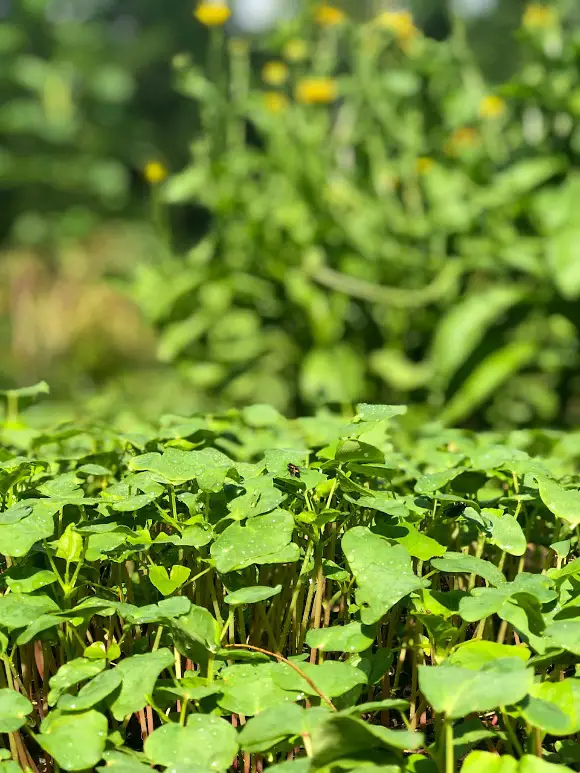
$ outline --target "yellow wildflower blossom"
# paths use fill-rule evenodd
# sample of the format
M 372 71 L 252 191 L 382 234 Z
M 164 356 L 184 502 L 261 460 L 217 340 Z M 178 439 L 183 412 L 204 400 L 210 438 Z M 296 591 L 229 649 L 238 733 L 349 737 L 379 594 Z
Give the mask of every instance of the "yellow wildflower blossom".
M 280 113 L 288 107 L 289 101 L 287 96 L 281 92 L 273 91 L 268 91 L 263 94 L 264 107 L 271 113 Z
M 265 64 L 262 70 L 262 78 L 265 83 L 272 86 L 281 86 L 287 81 L 289 72 L 288 67 L 284 62 L 277 60 L 272 60 Z
M 334 79 L 326 77 L 307 77 L 299 81 L 296 86 L 295 95 L 297 101 L 306 104 L 329 104 L 336 100 L 338 92 L 337 83 Z
M 167 178 L 168 172 L 165 166 L 160 161 L 150 161 L 145 165 L 144 172 L 145 179 L 152 185 L 160 183 Z
M 288 40 L 283 49 L 283 54 L 284 58 L 291 62 L 297 62 L 304 61 L 308 55 L 308 45 L 306 41 L 299 38 Z
M 534 3 L 527 6 L 524 12 L 522 23 L 524 27 L 531 28 L 546 28 L 554 25 L 558 18 L 557 11 L 554 7 L 541 4 Z
M 229 19 L 231 15 L 231 11 L 227 4 L 220 2 L 201 1 L 195 10 L 194 15 L 200 22 L 206 26 L 211 27 L 223 26 Z
M 314 11 L 314 19 L 315 23 L 323 27 L 336 26 L 344 22 L 346 18 L 346 14 L 340 9 L 331 5 L 323 3 Z
M 412 15 L 409 11 L 386 11 L 378 15 L 375 20 L 377 25 L 386 29 L 393 33 L 398 40 L 406 42 L 419 35 L 419 29 L 415 26 Z
M 416 162 L 416 171 L 420 174 L 424 174 L 429 172 L 434 166 L 435 162 L 432 158 L 428 157 L 419 157 Z
M 500 117 L 506 112 L 506 103 L 502 98 L 496 95 L 487 95 L 480 101 L 479 108 L 479 113 L 482 118 L 489 119 L 495 119 Z

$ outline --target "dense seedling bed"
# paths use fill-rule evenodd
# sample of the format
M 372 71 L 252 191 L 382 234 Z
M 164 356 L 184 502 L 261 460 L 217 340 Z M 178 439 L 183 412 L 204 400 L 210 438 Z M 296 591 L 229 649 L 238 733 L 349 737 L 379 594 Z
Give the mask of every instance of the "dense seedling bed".
M 402 407 L 359 405 L 353 419 L 328 414 L 290 421 L 264 405 L 222 415 L 165 418 L 155 432 L 121 435 L 107 427 L 66 425 L 42 434 L 12 422 L 4 427 L 0 449 L 0 772 L 114 770 L 120 773 L 233 771 L 290 773 L 503 772 L 539 773 L 580 769 L 580 598 L 578 436 L 547 432 L 478 435 L 430 426 L 419 432 L 405 431 Z

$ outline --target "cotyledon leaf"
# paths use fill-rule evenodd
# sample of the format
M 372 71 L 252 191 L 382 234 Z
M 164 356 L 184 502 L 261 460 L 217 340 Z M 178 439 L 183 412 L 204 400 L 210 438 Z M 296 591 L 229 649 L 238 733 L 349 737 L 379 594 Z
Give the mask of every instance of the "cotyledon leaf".
M 120 693 L 114 695 L 110 707 L 114 717 L 119 721 L 144 707 L 147 703 L 147 697 L 151 695 L 160 673 L 174 663 L 174 654 L 168 649 L 164 648 L 156 651 L 140 655 L 134 655 L 121 661 L 115 670 L 119 672 L 122 681 Z
M 36 596 L 18 593 L 10 593 L 0 597 L 0 627 L 10 631 L 26 627 L 32 623 L 42 614 L 60 611 L 55 601 L 48 596 L 43 594 Z
M 155 764 L 167 766 L 193 766 L 215 771 L 225 771 L 230 765 L 238 750 L 237 733 L 230 723 L 216 715 L 189 715 L 186 725 L 168 724 L 157 729 L 146 739 L 144 747 L 145 754 Z
M 283 586 L 279 584 L 273 587 L 259 586 L 254 586 L 242 588 L 231 592 L 224 596 L 224 602 L 231 606 L 235 606 L 258 603 L 278 595 L 282 590 Z
M 106 764 L 95 768 L 100 773 L 135 773 L 151 773 L 151 767 L 140 762 L 128 754 L 117 751 L 104 751 L 103 758 Z
M 471 713 L 487 711 L 502 705 L 514 704 L 521 700 L 529 693 L 534 681 L 534 673 L 520 658 L 502 658 L 483 664 L 479 670 L 474 670 L 455 665 L 419 666 L 419 687 L 424 696 L 437 712 L 444 714 L 451 719 L 458 719 Z
M 93 768 L 102 758 L 106 743 L 108 725 L 106 716 L 92 709 L 88 711 L 69 714 L 56 709 L 43 720 L 37 740 L 45 751 L 53 757 L 65 771 L 79 771 Z
M 394 405 L 374 404 L 360 403 L 356 405 L 357 414 L 357 418 L 363 421 L 373 421 L 389 419 L 397 416 L 406 414 L 408 409 L 406 405 Z
M 554 481 L 542 476 L 537 475 L 540 495 L 547 508 L 557 517 L 569 523 L 572 528 L 580 525 L 580 490 L 574 489 L 572 490 L 564 488 Z
M 427 561 L 435 557 L 444 555 L 446 551 L 445 547 L 429 536 L 415 527 L 411 522 L 401 522 L 394 524 L 385 523 L 382 519 L 377 518 L 372 530 L 389 539 L 395 541 L 406 549 L 410 555 L 423 561 Z
M 522 572 L 511 582 L 500 583 L 497 587 L 484 587 L 474 588 L 469 595 L 464 596 L 459 603 L 459 612 L 465 621 L 472 622 L 483 619 L 497 613 L 501 616 L 505 610 L 505 603 L 513 599 L 513 603 L 527 608 L 527 613 L 535 614 L 529 605 L 534 602 L 537 606 L 538 614 L 541 605 L 553 601 L 557 598 L 557 594 L 553 587 L 553 581 L 546 576 Z M 527 604 L 526 597 L 530 597 Z
M 417 480 L 415 486 L 415 491 L 420 494 L 433 494 L 443 488 L 449 483 L 466 470 L 460 468 L 449 469 L 429 474 L 421 475 Z
M 179 565 L 172 566 L 169 574 L 166 567 L 154 565 L 149 568 L 149 580 L 160 593 L 165 596 L 170 595 L 188 580 L 191 570 L 187 567 Z
M 224 574 L 234 570 L 240 570 L 252 564 L 269 563 L 268 556 L 274 555 L 280 551 L 292 547 L 287 561 L 298 560 L 298 547 L 290 545 L 294 526 L 294 520 L 291 513 L 281 509 L 277 509 L 270 513 L 253 517 L 247 520 L 245 525 L 236 522 L 227 527 L 217 538 L 211 546 L 211 554 L 215 562 L 217 570 Z
M 547 640 L 555 647 L 560 647 L 579 657 L 580 657 L 580 619 L 576 619 L 564 620 L 553 622 L 546 627 L 545 634 Z
M 471 752 L 466 758 L 461 769 L 461 773 L 572 773 L 572 769 L 564 765 L 552 763 L 538 757 L 526 754 L 518 760 L 511 756 L 476 750 Z
M 4 688 L 0 690 L 0 733 L 11 733 L 15 732 L 26 723 L 26 716 L 32 712 L 33 707 L 29 700 L 23 695 L 12 689 Z
M 316 686 L 323 694 L 330 698 L 342 695 L 355 687 L 366 683 L 367 679 L 363 671 L 350 664 L 339 661 L 326 660 L 322 664 L 302 663 L 298 664 L 301 670 Z M 272 672 L 274 682 L 284 690 L 301 692 L 310 695 L 318 694 L 305 679 L 302 675 L 285 663 L 279 663 L 274 665 Z
M 521 712 L 526 722 L 552 735 L 559 736 L 573 735 L 580 731 L 580 680 L 573 678 L 569 678 L 562 681 L 555 682 L 549 681 L 534 684 L 529 696 L 521 706 Z
M 1 577 L 12 592 L 27 594 L 38 590 L 57 581 L 55 573 L 50 570 L 44 570 L 25 566 L 19 569 L 13 568 L 5 572 Z
M 234 463 L 224 454 L 216 449 L 206 448 L 199 451 L 186 451 L 170 447 L 161 454 L 154 452 L 135 457 L 129 462 L 130 469 L 151 471 L 162 480 L 172 484 L 178 484 L 197 479 L 200 488 L 205 491 L 216 491 L 220 490 L 229 470 L 234 467 Z
M 486 524 L 488 531 L 487 540 L 510 555 L 521 556 L 525 553 L 527 546 L 527 540 L 522 528 L 514 516 L 499 509 L 483 508 L 481 511 L 481 516 Z
M 54 515 L 61 507 L 60 503 L 49 500 L 37 500 L 32 506 L 29 514 L 18 522 L 0 524 L 0 554 L 12 557 L 20 557 L 25 556 L 36 542 L 51 537 L 54 531 Z
M 410 554 L 400 545 L 391 546 L 386 539 L 375 534 L 366 527 L 358 526 L 347 531 L 342 540 L 342 548 L 357 582 L 356 600 L 361 609 L 361 620 L 363 624 L 368 625 L 375 623 L 397 602 L 415 590 L 428 587 L 429 582 L 414 575 Z
M 275 681 L 274 676 L 277 664 L 271 663 L 259 663 L 255 665 L 247 664 L 236 664 L 229 666 L 222 671 L 222 681 L 221 686 L 223 693 L 218 702 L 223 709 L 248 716 L 253 716 L 273 707 L 293 703 L 304 695 L 303 687 L 308 685 L 303 679 L 297 689 L 287 689 Z
M 298 704 L 288 703 L 264 710 L 247 722 L 239 736 L 239 741 L 242 748 L 251 753 L 266 751 L 286 738 L 301 734 L 306 728 L 305 716 L 306 710 Z M 323 709 L 323 717 L 328 713 Z
M 483 559 L 463 553 L 448 551 L 444 556 L 431 560 L 433 566 L 443 572 L 476 574 L 482 577 L 492 585 L 499 586 L 507 580 L 502 572 L 492 563 Z
M 517 658 L 525 662 L 529 660 L 531 653 L 529 649 L 524 645 L 508 645 L 481 639 L 473 639 L 458 645 L 447 659 L 447 663 L 477 670 L 487 663 L 491 663 L 501 658 Z
M 48 702 L 49 706 L 55 705 L 63 693 L 71 687 L 81 682 L 89 679 L 95 676 L 105 669 L 105 660 L 92 660 L 84 658 L 76 658 L 62 665 L 54 676 L 50 678 L 49 684 L 51 689 L 48 695 Z
M 77 695 L 70 695 L 66 694 L 61 697 L 58 703 L 58 708 L 67 711 L 84 711 L 93 707 L 109 695 L 121 685 L 122 679 L 122 672 L 116 668 L 101 672 L 85 685 L 81 689 Z
M 336 625 L 320 629 L 311 629 L 306 636 L 307 645 L 325 652 L 361 652 L 369 648 L 375 639 L 376 633 L 374 626 L 365 626 L 358 622 L 354 621 L 343 626 Z
M 356 717 L 331 714 L 327 720 L 316 725 L 311 732 L 312 761 L 316 770 L 330 766 L 342 759 L 356 758 L 369 753 L 374 749 L 384 749 L 390 751 L 383 759 L 385 764 L 395 764 L 402 761 L 399 750 L 403 748 L 417 748 L 423 741 L 423 734 L 402 731 L 403 735 L 399 735 L 399 731 L 365 723 Z

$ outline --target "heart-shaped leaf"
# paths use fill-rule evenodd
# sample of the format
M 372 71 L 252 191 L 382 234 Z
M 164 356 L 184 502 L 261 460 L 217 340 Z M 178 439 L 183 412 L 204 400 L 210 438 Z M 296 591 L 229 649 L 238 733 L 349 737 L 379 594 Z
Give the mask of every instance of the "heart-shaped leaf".
M 151 582 L 163 596 L 169 596 L 188 580 L 191 572 L 190 568 L 179 565 L 174 565 L 169 575 L 165 566 L 158 566 L 154 565 L 149 568 L 149 578 Z
M 306 637 L 306 643 L 311 647 L 327 652 L 331 651 L 340 652 L 361 652 L 369 648 L 374 641 L 376 633 L 374 626 L 365 626 L 357 622 L 352 622 L 342 626 L 334 626 L 309 631 Z
M 122 681 L 120 692 L 114 694 L 109 703 L 112 714 L 119 721 L 143 708 L 147 703 L 147 698 L 152 695 L 157 680 L 161 672 L 174 663 L 174 656 L 170 650 L 163 648 L 158 651 L 130 657 L 121 661 L 115 669 Z
M 495 565 L 490 562 L 468 554 L 449 551 L 443 556 L 432 560 L 432 566 L 445 573 L 462 573 L 475 574 L 481 576 L 489 583 L 497 587 L 506 581 L 504 575 Z
M 298 560 L 298 547 L 291 542 L 294 525 L 294 520 L 291 514 L 284 510 L 278 509 L 270 513 L 250 518 L 244 526 L 238 522 L 231 524 L 220 534 L 211 547 L 211 553 L 218 571 L 224 574 L 234 570 L 240 570 L 252 564 L 269 563 L 271 557 L 275 557 L 278 552 L 290 548 L 287 558 L 288 562 Z
M 461 718 L 473 712 L 489 711 L 500 706 L 513 704 L 523 699 L 529 692 L 533 684 L 534 675 L 532 669 L 527 669 L 524 662 L 518 658 L 505 658 L 486 663 L 478 671 L 453 665 L 419 666 L 419 685 L 422 693 L 436 711 L 452 719 Z
M 107 718 L 102 714 L 93 710 L 79 713 L 67 714 L 57 709 L 50 713 L 42 723 L 37 740 L 44 750 L 53 757 L 65 771 L 79 771 L 93 768 L 101 759 L 105 748 L 107 736 Z
M 26 723 L 26 716 L 32 712 L 33 708 L 29 700 L 24 696 L 14 690 L 6 688 L 7 689 L 0 689 L 0 733 L 11 733 L 16 731 Z
M 366 527 L 358 526 L 348 531 L 343 538 L 342 543 L 343 550 L 358 585 L 356 595 L 357 603 L 361 608 L 361 619 L 364 624 L 369 625 L 375 623 L 397 602 L 412 592 L 428 586 L 428 582 L 416 576 L 413 572 L 411 557 L 401 545 L 390 546 L 387 540 L 373 533 Z
M 545 477 L 538 476 L 538 482 L 540 495 L 546 507 L 555 515 L 559 518 L 567 522 L 572 527 L 580 526 L 580 491 L 575 489 L 565 489 L 557 483 Z
M 237 735 L 231 724 L 220 718 L 212 715 L 190 715 L 185 727 L 175 724 L 164 725 L 153 732 L 145 742 L 144 749 L 147 756 L 153 763 L 166 766 L 193 766 L 204 769 L 219 771 L 225 771 L 230 765 L 238 750 Z
M 120 686 L 123 678 L 122 672 L 117 668 L 99 673 L 89 682 L 81 688 L 77 695 L 63 695 L 58 702 L 58 708 L 68 712 L 77 711 L 85 711 L 95 706 L 101 701 L 108 696 Z

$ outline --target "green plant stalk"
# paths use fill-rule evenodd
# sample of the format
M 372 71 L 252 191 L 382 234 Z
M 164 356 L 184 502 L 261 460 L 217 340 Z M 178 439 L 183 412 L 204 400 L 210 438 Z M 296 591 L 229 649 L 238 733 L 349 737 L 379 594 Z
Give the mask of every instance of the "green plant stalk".
M 303 579 L 307 565 L 310 561 L 314 547 L 312 540 L 309 540 L 302 565 L 297 578 L 282 629 L 281 635 L 278 641 L 278 651 L 284 651 L 293 617 L 297 606 L 297 602 L 303 585 Z
M 445 734 L 445 773 L 454 773 L 455 769 L 454 736 L 453 738 L 453 724 L 451 719 L 446 718 L 444 722 Z
M 229 629 L 231 621 L 234 619 L 235 611 L 235 607 L 231 607 L 226 620 L 222 627 L 219 638 L 220 642 L 222 642 L 226 635 Z
M 517 735 L 512 725 L 510 717 L 505 712 L 502 707 L 501 712 L 502 721 L 514 753 L 518 758 L 522 757 L 524 753 L 523 749 L 517 737 Z
M 219 602 L 217 596 L 215 584 L 213 574 L 208 577 L 208 586 L 214 612 L 217 621 L 220 627 L 224 627 L 224 621 L 222 617 Z
M 323 574 L 323 567 L 322 562 L 323 558 L 322 549 L 322 538 L 321 536 L 316 553 L 315 568 L 315 575 L 316 591 L 312 616 L 312 630 L 320 629 L 322 622 L 322 605 L 325 589 L 325 580 Z M 310 662 L 315 664 L 317 656 L 317 650 L 313 649 L 310 654 Z

